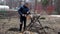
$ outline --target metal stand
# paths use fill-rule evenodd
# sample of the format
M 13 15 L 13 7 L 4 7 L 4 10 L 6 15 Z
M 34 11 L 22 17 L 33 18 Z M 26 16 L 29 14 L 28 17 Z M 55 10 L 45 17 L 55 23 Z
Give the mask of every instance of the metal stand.
M 33 26 L 31 25 L 35 25 L 33 24 L 37 22 L 40 24 L 40 28 L 44 28 L 43 27 L 39 20 L 40 18 L 40 16 L 36 16 L 38 15 L 34 16 L 31 18 L 31 23 L 27 26 L 27 30 L 28 30 Z M 47 34 L 44 29 L 43 29 L 45 34 Z M 37 30 L 38 30 L 38 29 L 37 28 Z

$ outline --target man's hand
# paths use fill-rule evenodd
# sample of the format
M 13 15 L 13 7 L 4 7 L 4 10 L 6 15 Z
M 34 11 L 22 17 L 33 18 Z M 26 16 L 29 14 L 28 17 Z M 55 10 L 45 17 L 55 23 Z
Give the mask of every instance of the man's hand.
M 27 14 L 29 13 L 28 11 Z
M 26 13 L 25 16 L 26 17 L 27 17 Z
M 27 12 L 28 15 L 30 12 Z
M 25 14 L 23 14 L 21 15 L 27 17 L 27 15 Z
M 21 15 L 24 16 L 24 14 Z

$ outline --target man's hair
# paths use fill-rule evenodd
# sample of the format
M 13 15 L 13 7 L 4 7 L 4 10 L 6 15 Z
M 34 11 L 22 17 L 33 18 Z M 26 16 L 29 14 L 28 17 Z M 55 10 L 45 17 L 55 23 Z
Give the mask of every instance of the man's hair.
M 28 5 L 30 3 L 26 3 L 23 5 Z

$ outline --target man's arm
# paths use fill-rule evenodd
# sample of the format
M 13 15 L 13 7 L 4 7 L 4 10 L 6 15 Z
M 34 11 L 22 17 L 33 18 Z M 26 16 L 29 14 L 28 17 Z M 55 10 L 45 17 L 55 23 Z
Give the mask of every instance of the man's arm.
M 30 13 L 30 11 L 28 11 L 27 14 L 28 16 Z
M 19 14 L 22 15 L 22 11 L 21 13 L 22 10 L 22 7 L 20 7 L 18 11 Z

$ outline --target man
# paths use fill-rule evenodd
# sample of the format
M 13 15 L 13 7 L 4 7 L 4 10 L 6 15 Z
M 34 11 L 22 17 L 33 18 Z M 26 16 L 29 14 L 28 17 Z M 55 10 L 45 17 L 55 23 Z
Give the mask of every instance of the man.
M 20 16 L 20 22 L 21 22 L 19 31 L 23 30 L 22 29 L 22 25 L 24 24 L 24 28 L 23 28 L 25 32 L 26 26 L 26 20 L 28 15 L 30 14 L 29 9 L 29 3 L 26 3 L 22 6 L 21 6 L 19 10 L 18 11 L 18 12 Z

